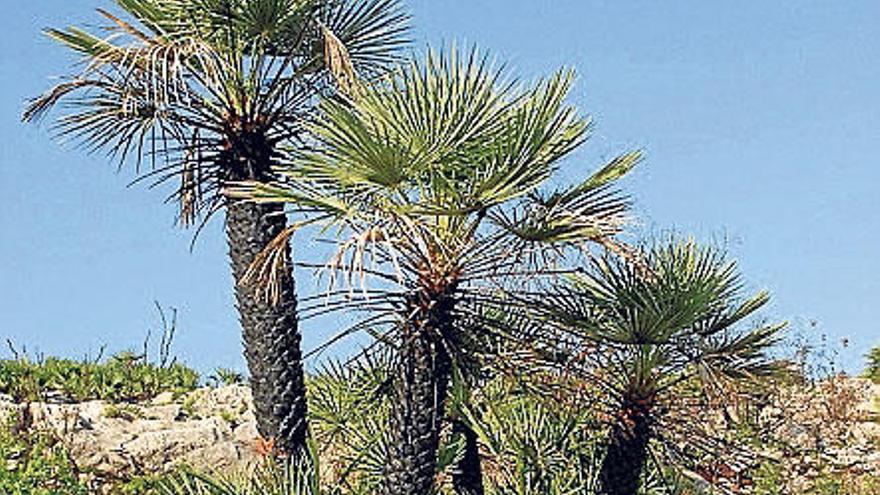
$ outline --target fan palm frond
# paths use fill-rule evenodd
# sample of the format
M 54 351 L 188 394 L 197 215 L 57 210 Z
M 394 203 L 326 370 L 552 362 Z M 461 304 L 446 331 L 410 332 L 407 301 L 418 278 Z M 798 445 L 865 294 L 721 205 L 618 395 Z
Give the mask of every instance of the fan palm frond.
M 316 97 L 331 94 L 338 85 L 345 90 L 356 84 L 356 75 L 375 77 L 396 60 L 407 40 L 408 18 L 397 0 L 270 0 L 200 1 L 116 0 L 130 21 L 99 9 L 107 23 L 102 32 L 92 33 L 77 27 L 47 30 L 47 35 L 82 57 L 82 69 L 29 103 L 23 114 L 24 121 L 37 121 L 60 103 L 68 103 L 54 128 L 60 137 L 82 143 L 90 151 L 104 150 L 121 165 L 133 157 L 138 173 L 144 160 L 151 164 L 147 177 L 156 184 L 176 179 L 181 185 L 172 198 L 182 200 L 183 218 L 213 211 L 231 174 L 229 153 L 222 150 L 267 148 L 262 170 L 238 178 L 266 179 L 279 156 L 279 145 L 299 143 L 305 135 L 304 125 Z
M 210 475 L 185 471 L 165 478 L 158 485 L 158 493 L 162 495 L 315 495 L 339 493 L 332 488 L 322 484 L 317 473 L 317 457 L 301 456 L 297 462 L 268 462 L 252 471 L 228 475 Z

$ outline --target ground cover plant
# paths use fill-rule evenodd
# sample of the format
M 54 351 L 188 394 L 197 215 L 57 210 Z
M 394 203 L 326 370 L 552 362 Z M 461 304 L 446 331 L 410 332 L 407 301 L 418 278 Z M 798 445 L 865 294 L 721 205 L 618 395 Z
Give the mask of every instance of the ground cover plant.
M 178 397 L 195 389 L 199 383 L 199 374 L 179 362 L 164 366 L 146 362 L 143 358 L 126 351 L 99 362 L 62 359 L 51 357 L 41 360 L 35 360 L 25 357 L 0 361 L 0 393 L 9 395 L 18 402 L 43 402 L 48 401 L 81 402 L 93 400 L 103 400 L 113 402 L 145 401 L 167 391 Z
M 88 495 L 87 489 L 79 480 L 63 449 L 49 436 L 38 434 L 25 435 L 15 434 L 13 422 L 8 418 L 4 418 L 3 426 L 0 430 L 0 458 L 5 462 L 0 474 L 0 493 L 14 495 Z
M 100 483 L 83 473 L 70 458 L 61 440 L 51 432 L 26 430 L 17 425 L 19 418 L 10 417 L 4 419 L 0 432 L 0 458 L 4 463 L 0 473 L 0 493 L 11 495 L 92 495 L 97 492 L 109 495 L 156 495 L 165 478 L 172 475 L 137 476 L 131 479 Z
M 175 397 L 179 397 L 197 388 L 199 384 L 199 374 L 194 370 L 180 363 L 172 354 L 172 347 L 178 328 L 177 309 L 166 310 L 158 302 L 154 302 L 160 324 L 159 341 L 153 356 L 150 342 L 152 333 L 148 333 L 139 352 L 125 350 L 103 359 L 103 347 L 97 358 L 69 359 L 30 353 L 16 348 L 12 342 L 7 342 L 12 358 L 0 360 L 0 394 L 8 395 L 17 402 L 83 402 L 97 400 L 112 402 L 131 402 L 146 401 L 164 393 L 170 393 Z

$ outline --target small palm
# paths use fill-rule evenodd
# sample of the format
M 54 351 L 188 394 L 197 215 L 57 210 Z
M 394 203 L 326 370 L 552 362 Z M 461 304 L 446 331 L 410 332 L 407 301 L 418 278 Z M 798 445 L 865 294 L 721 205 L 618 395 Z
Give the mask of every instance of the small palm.
M 605 258 L 595 259 L 586 271 L 558 287 L 549 303 L 538 303 L 545 318 L 559 333 L 550 332 L 569 346 L 569 370 L 587 381 L 596 383 L 604 392 L 609 428 L 608 449 L 601 476 L 605 494 L 634 493 L 648 458 L 649 443 L 653 439 L 674 435 L 675 423 L 688 423 L 689 418 L 679 417 L 669 424 L 667 414 L 688 387 L 696 385 L 701 392 L 722 395 L 738 383 L 758 378 L 774 371 L 776 366 L 767 354 L 783 325 L 760 323 L 742 330 L 738 325 L 767 303 L 769 297 L 764 291 L 743 298 L 743 284 L 734 264 L 716 250 L 697 247 L 692 242 L 673 242 L 646 250 L 637 263 Z M 699 439 L 685 437 L 676 439 L 685 443 Z

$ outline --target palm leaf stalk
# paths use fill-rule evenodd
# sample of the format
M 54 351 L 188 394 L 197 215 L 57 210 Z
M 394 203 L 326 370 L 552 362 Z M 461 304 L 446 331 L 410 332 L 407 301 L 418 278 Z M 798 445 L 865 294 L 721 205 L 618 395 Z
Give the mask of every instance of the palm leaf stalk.
M 558 285 L 549 296 L 535 303 L 548 326 L 560 331 L 555 337 L 569 343 L 567 372 L 599 386 L 607 397 L 605 415 L 609 421 L 605 455 L 599 475 L 602 494 L 610 495 L 633 495 L 639 489 L 642 477 L 651 459 L 664 457 L 662 452 L 654 456 L 651 445 L 655 440 L 665 445 L 685 443 L 701 453 L 711 444 L 694 435 L 695 428 L 671 442 L 666 437 L 673 432 L 666 421 L 683 393 L 683 385 L 694 386 L 703 393 L 721 397 L 736 390 L 737 386 L 773 372 L 775 367 L 767 352 L 777 341 L 779 330 L 785 325 L 760 322 L 743 329 L 741 323 L 767 303 L 769 296 L 764 291 L 745 297 L 743 283 L 735 265 L 715 249 L 698 247 L 692 242 L 672 241 L 644 250 L 638 265 L 607 257 L 596 257 L 583 272 Z M 676 422 L 692 422 L 694 418 L 676 417 Z
M 474 50 L 467 54 L 453 48 L 447 53 L 430 52 L 421 60 L 404 64 L 380 85 L 362 88 L 349 100 L 330 99 L 321 104 L 321 115 L 310 128 L 315 146 L 294 154 L 289 164 L 279 170 L 282 180 L 268 185 L 253 182 L 241 185 L 235 193 L 259 203 L 283 201 L 319 212 L 327 227 L 342 231 L 338 254 L 326 264 L 331 273 L 342 273 L 352 292 L 335 304 L 336 309 L 357 306 L 378 320 L 368 331 L 394 347 L 396 355 L 389 416 L 389 447 L 384 494 L 421 495 L 432 491 L 437 467 L 437 450 L 451 373 L 492 350 L 479 348 L 477 335 L 511 336 L 510 329 L 500 327 L 489 314 L 503 311 L 505 290 L 519 290 L 530 280 L 553 273 L 560 252 L 598 242 L 609 244 L 624 222 L 628 201 L 613 189 L 613 182 L 636 164 L 638 153 L 624 155 L 574 187 L 549 193 L 539 191 L 563 159 L 584 141 L 589 123 L 564 103 L 574 75 L 566 70 L 529 87 L 506 81 L 506 73 Z M 267 253 L 252 272 L 270 287 L 278 285 L 271 262 L 278 254 Z M 390 289 L 382 295 L 357 298 L 371 278 Z
M 37 121 L 53 108 L 65 104 L 54 128 L 61 137 L 80 141 L 89 151 L 103 150 L 121 165 L 132 161 L 140 178 L 156 185 L 172 181 L 178 184 L 169 199 L 180 202 L 179 221 L 184 225 L 203 224 L 216 211 L 226 208 L 226 231 L 245 350 L 252 381 L 259 432 L 285 452 L 302 449 L 306 433 L 304 389 L 294 279 L 288 262 L 291 248 L 285 243 L 278 273 L 277 305 L 257 296 L 254 285 L 245 282 L 246 272 L 259 253 L 288 228 L 283 206 L 232 201 L 224 192 L 231 183 L 245 180 L 269 182 L 284 146 L 296 146 L 304 140 L 304 122 L 310 118 L 316 99 L 350 87 L 355 77 L 373 78 L 385 70 L 406 40 L 407 20 L 397 0 L 115 0 L 121 16 L 98 10 L 107 24 L 95 33 L 76 27 L 48 30 L 46 34 L 82 58 L 79 70 L 27 105 L 23 119 Z

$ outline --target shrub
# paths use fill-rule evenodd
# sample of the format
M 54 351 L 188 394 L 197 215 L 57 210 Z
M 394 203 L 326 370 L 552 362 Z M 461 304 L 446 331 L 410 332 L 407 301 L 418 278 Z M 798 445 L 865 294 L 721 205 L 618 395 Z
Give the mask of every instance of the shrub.
M 229 386 L 242 384 L 246 382 L 246 378 L 243 374 L 232 369 L 219 367 L 221 368 L 216 368 L 214 374 L 210 377 L 208 383 L 218 387 L 223 386 Z
M 866 355 L 867 361 L 867 366 L 865 372 L 866 376 L 876 383 L 880 383 L 880 346 L 876 346 Z
M 5 423 L 0 430 L 0 461 L 5 463 L 4 469 L 0 469 L 0 493 L 20 495 L 86 495 L 90 492 L 79 480 L 64 450 L 47 435 L 39 434 L 24 436 L 15 434 Z
M 110 404 L 104 408 L 103 416 L 109 418 L 121 419 L 127 421 L 133 421 L 142 417 L 142 412 L 136 407 L 129 404 L 118 405 Z
M 146 400 L 165 392 L 181 395 L 195 389 L 199 378 L 196 372 L 182 364 L 159 365 L 147 362 L 142 358 L 127 352 L 118 354 L 102 362 L 85 362 L 51 357 L 40 361 L 34 361 L 26 357 L 0 361 L 0 393 L 11 395 L 17 402 L 55 400 L 83 402 L 90 400 L 105 400 L 113 402 L 125 402 Z

